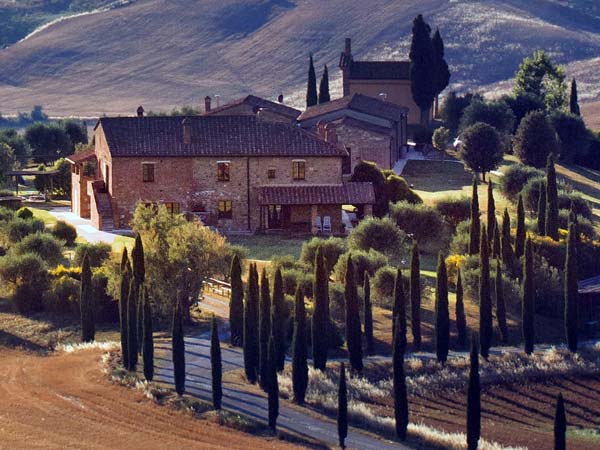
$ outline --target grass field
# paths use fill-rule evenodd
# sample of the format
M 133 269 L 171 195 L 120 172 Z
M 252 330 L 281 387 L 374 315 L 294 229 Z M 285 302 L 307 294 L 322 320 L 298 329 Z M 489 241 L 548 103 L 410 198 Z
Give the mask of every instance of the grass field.
M 248 249 L 248 258 L 259 260 L 270 260 L 275 256 L 293 255 L 296 259 L 300 257 L 302 246 L 306 239 L 296 238 L 289 238 L 277 235 L 232 235 L 227 238 L 230 243 L 234 245 L 239 245 Z

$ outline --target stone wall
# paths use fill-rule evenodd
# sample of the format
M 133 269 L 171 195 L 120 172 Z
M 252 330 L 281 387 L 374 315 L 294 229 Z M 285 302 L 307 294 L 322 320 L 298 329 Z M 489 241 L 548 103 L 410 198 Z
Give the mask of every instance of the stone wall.
M 338 140 L 346 149 L 350 149 L 351 161 L 351 169 L 354 171 L 355 166 L 362 161 L 368 161 L 376 163 L 380 168 L 387 169 L 391 168 L 395 162 L 391 160 L 391 147 L 393 144 L 393 137 L 345 124 L 338 124 L 336 130 Z

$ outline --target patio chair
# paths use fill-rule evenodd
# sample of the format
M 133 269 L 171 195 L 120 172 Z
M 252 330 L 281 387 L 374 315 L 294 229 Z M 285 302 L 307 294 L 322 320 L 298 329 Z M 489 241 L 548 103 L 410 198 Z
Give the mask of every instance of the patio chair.
M 316 216 L 314 220 L 313 227 L 313 233 L 316 234 L 321 233 L 323 230 L 323 226 L 322 221 L 320 216 Z
M 329 216 L 324 216 L 323 221 L 323 232 L 331 234 L 332 230 L 331 217 Z

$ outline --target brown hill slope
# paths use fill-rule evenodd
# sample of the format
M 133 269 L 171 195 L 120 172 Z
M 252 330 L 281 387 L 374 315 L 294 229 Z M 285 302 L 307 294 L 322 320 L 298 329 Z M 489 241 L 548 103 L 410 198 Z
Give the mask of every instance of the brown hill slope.
M 477 2 L 437 0 L 370 0 L 366 2 L 307 0 L 138 0 L 129 6 L 60 22 L 0 52 L 0 109 L 4 113 L 30 109 L 33 104 L 42 104 L 52 114 L 100 115 L 132 112 L 139 103 L 150 109 L 166 109 L 185 104 L 197 104 L 204 95 L 219 95 L 222 101 L 250 92 L 273 98 L 281 92 L 297 104 L 301 105 L 308 51 L 314 51 L 319 72 L 324 63 L 336 67 L 344 36 L 354 37 L 354 54 L 361 58 L 403 58 L 407 55 L 412 17 L 423 11 L 430 23 L 441 28 L 447 47 L 447 57 L 454 71 L 452 82 L 458 87 L 477 87 L 510 78 L 522 57 L 537 48 L 547 48 L 560 63 L 579 62 L 585 69 L 600 52 L 600 18 L 584 9 L 582 0 L 574 0 L 570 8 L 554 0 L 494 0 Z M 596 70 L 582 70 L 588 78 L 580 81 L 580 98 L 600 96 L 592 87 L 600 77 Z M 333 90 L 339 91 L 339 71 L 333 70 Z

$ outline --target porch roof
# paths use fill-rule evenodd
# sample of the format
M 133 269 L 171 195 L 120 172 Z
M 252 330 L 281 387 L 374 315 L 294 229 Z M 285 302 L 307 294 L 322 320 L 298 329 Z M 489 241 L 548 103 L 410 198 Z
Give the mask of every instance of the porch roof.
M 352 204 L 359 205 L 375 203 L 375 196 L 372 183 L 362 182 L 351 182 L 346 184 L 326 185 L 290 185 L 262 186 L 258 188 L 258 200 L 260 205 L 315 205 L 322 204 L 333 205 Z
M 66 159 L 69 163 L 73 164 L 77 164 L 93 158 L 95 158 L 95 151 L 94 149 L 90 149 L 79 153 L 75 153 L 71 155 L 69 155 Z

